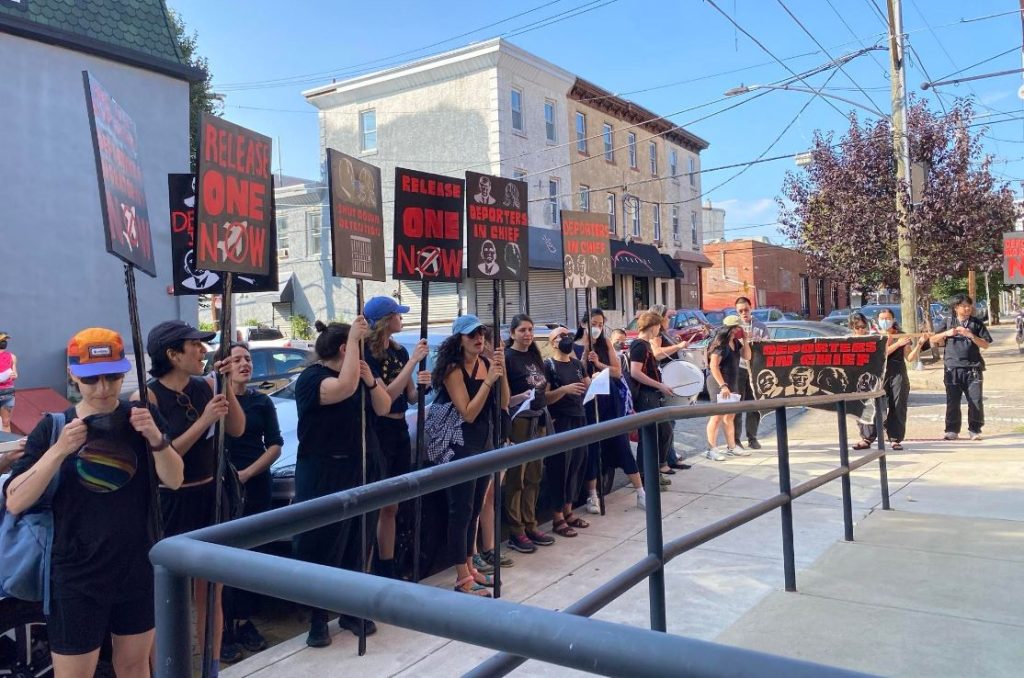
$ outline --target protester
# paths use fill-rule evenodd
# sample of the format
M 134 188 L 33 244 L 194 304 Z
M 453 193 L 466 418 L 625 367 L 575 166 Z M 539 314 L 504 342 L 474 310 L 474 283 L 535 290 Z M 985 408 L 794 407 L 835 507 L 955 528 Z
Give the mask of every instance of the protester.
M 440 345 L 432 377 L 433 388 L 438 392 L 429 412 L 426 428 L 437 433 L 428 441 L 437 455 L 432 461 L 439 463 L 462 459 L 493 449 L 495 427 L 499 426 L 492 397 L 498 397 L 499 407 L 507 407 L 509 400 L 508 382 L 505 378 L 504 353 L 495 351 L 491 360 L 483 357 L 485 328 L 475 315 L 462 315 L 452 325 L 452 335 Z M 489 477 L 484 477 L 446 488 L 448 503 L 448 521 L 444 563 L 457 569 L 454 591 L 491 598 L 488 588 L 494 585 L 493 579 L 473 568 L 472 554 L 476 536 L 476 527 Z M 457 442 L 460 433 L 462 442 Z
M 955 314 L 945 319 L 943 330 L 933 335 L 930 341 L 939 346 L 945 346 L 944 359 L 944 382 L 946 393 L 945 440 L 958 439 L 961 428 L 961 398 L 966 395 L 968 407 L 968 432 L 971 440 L 981 440 L 984 421 L 983 396 L 983 373 L 986 365 L 980 352 L 991 344 L 992 338 L 985 324 L 973 316 L 974 302 L 970 296 L 961 293 L 952 299 L 950 304 Z
M 383 460 L 382 477 L 389 478 L 407 474 L 411 469 L 412 447 L 406 417 L 408 407 L 418 401 L 417 383 L 429 384 L 430 374 L 428 370 L 418 371 L 417 366 L 428 354 L 427 340 L 421 339 L 416 343 L 411 358 L 408 351 L 392 339 L 392 335 L 401 331 L 403 324 L 402 314 L 409 312 L 409 307 L 399 305 L 392 297 L 380 296 L 371 299 L 364 304 L 364 316 L 372 329 L 365 344 L 364 358 L 375 377 L 381 379 L 391 400 L 390 412 L 375 419 L 375 429 Z M 399 504 L 393 504 L 380 509 L 377 524 L 377 556 L 376 571 L 382 576 L 393 578 L 398 576 L 394 561 L 396 522 Z
M 225 447 L 230 463 L 237 469 L 238 477 L 244 488 L 244 516 L 254 515 L 271 509 L 272 485 L 270 466 L 280 457 L 283 442 L 275 406 L 270 397 L 247 385 L 252 376 L 252 357 L 246 344 L 236 343 L 230 347 L 231 369 L 229 376 L 229 388 L 235 395 L 245 415 L 245 430 L 241 436 L 225 436 Z M 222 662 L 236 661 L 242 657 L 240 646 L 251 652 L 264 650 L 267 643 L 252 621 L 258 602 L 257 595 L 241 589 L 225 588 L 223 594 L 225 626 L 220 658 Z
M 768 338 L 766 325 L 752 316 L 752 305 L 749 298 L 742 296 L 736 299 L 735 308 L 748 342 L 762 341 Z M 758 439 L 758 429 L 762 414 L 760 410 L 746 411 L 745 422 L 745 430 L 747 446 L 752 449 L 761 449 L 761 445 Z M 741 357 L 739 364 L 737 387 L 742 401 L 756 400 L 751 384 L 748 361 Z M 734 418 L 734 437 L 738 447 L 743 447 L 744 417 L 743 413 L 737 413 Z
M 883 385 L 887 400 L 886 416 L 883 426 L 893 450 L 899 451 L 903 450 L 902 441 L 905 437 L 910 386 L 906 363 L 916 360 L 927 340 L 926 336 L 921 336 L 916 343 L 910 336 L 898 336 L 902 331 L 895 319 L 894 313 L 886 307 L 877 316 L 878 328 L 887 335 L 885 377 Z M 873 422 L 869 424 L 860 422 L 859 427 L 863 439 L 854 445 L 854 449 L 861 450 L 870 448 L 876 438 L 876 429 Z
M 751 357 L 751 350 L 737 316 L 727 316 L 722 327 L 715 334 L 708 348 L 710 374 L 707 379 L 707 388 L 711 402 L 716 403 L 720 399 L 727 398 L 737 391 L 737 383 L 739 376 L 739 362 L 742 357 L 749 361 Z M 723 461 L 732 456 L 749 456 L 750 452 L 736 446 L 736 441 L 732 414 L 722 414 L 709 417 L 706 430 L 708 446 L 704 456 L 714 461 Z M 723 428 L 727 445 L 725 451 L 716 449 L 719 428 Z
M 222 419 L 226 435 L 241 436 L 245 429 L 245 416 L 233 391 L 228 388 L 226 394 L 217 394 L 213 377 L 203 378 L 207 348 L 204 343 L 212 339 L 216 333 L 200 331 L 180 320 L 160 322 L 148 334 L 146 348 L 151 364 L 148 396 L 166 421 L 175 450 L 184 458 L 184 481 L 179 488 L 160 487 L 160 501 L 165 536 L 172 536 L 215 524 L 216 467 L 215 424 Z M 197 579 L 194 583 L 197 643 L 202 644 L 208 607 L 206 581 Z M 221 596 L 222 585 L 216 585 L 213 607 L 213 656 L 219 658 L 224 624 Z M 215 372 L 226 373 L 231 370 L 231 360 L 215 363 Z M 215 659 L 214 673 L 220 669 Z
M 638 413 L 663 406 L 664 397 L 673 395 L 672 389 L 661 381 L 661 377 L 651 342 L 662 329 L 662 316 L 653 311 L 645 311 L 639 316 L 638 323 L 639 336 L 631 343 L 629 352 L 631 380 L 636 384 L 634 404 Z M 656 425 L 657 435 L 659 474 L 659 481 L 666 486 L 670 481 L 661 474 L 669 470 L 667 466 L 667 458 L 668 448 L 672 445 L 673 429 L 671 422 L 661 422 Z M 637 456 L 638 467 L 642 478 L 644 471 L 644 437 L 641 433 Z
M 140 407 L 118 400 L 125 373 L 131 369 L 121 337 L 110 329 L 90 328 L 77 333 L 67 345 L 68 372 L 83 398 L 63 413 L 66 422 L 54 445 L 50 443 L 55 421 L 46 415 L 27 438 L 24 456 L 17 460 L 5 488 L 7 510 L 16 515 L 31 509 L 55 477 L 58 483 L 52 500 L 53 534 L 50 604 L 46 629 L 55 678 L 75 678 L 94 675 L 101 646 L 109 633 L 112 641 L 114 670 L 120 678 L 149 677 L 149 663 L 154 637 L 154 573 L 147 554 L 157 540 L 152 469 L 163 486 L 173 490 L 183 483 L 183 463 L 154 407 Z
M 590 383 L 582 364 L 574 355 L 572 335 L 567 328 L 559 327 L 551 332 L 549 340 L 554 356 L 545 361 L 548 386 L 547 401 L 555 432 L 563 432 L 585 427 L 586 421 L 583 406 L 583 397 Z M 553 454 L 544 460 L 550 504 L 553 509 L 553 531 L 558 535 L 569 538 L 577 536 L 576 528 L 590 527 L 588 522 L 572 515 L 572 504 L 581 493 L 587 450 L 585 446 Z
M 369 482 L 379 466 L 379 447 L 371 415 L 382 416 L 390 411 L 391 401 L 386 390 L 360 356 L 360 341 L 368 334 L 369 328 L 365 319 L 359 315 L 352 324 L 316 322 L 315 362 L 302 371 L 295 384 L 298 444 L 295 478 L 295 501 L 300 502 L 360 486 L 364 471 Z M 359 519 L 353 518 L 297 535 L 293 540 L 295 556 L 304 561 L 353 570 L 360 569 L 365 554 L 360 553 Z M 306 644 L 311 647 L 324 647 L 331 644 L 326 609 L 312 608 Z M 363 620 L 341 613 L 338 620 L 339 627 L 358 635 Z M 367 635 L 376 633 L 376 625 L 368 619 L 365 625 Z M 365 436 L 365 454 L 360 436 Z
M 684 341 L 676 342 L 668 333 L 668 326 L 667 307 L 663 304 L 654 304 L 650 310 L 661 316 L 661 324 L 660 331 L 649 341 L 654 358 L 658 363 L 659 367 L 663 367 L 677 358 L 680 350 L 688 347 L 690 342 Z M 683 463 L 676 450 L 674 442 L 674 422 L 668 422 L 668 431 L 672 434 L 658 440 L 668 448 L 661 451 L 660 456 L 665 459 L 665 463 L 661 465 L 660 472 L 666 475 L 674 475 L 677 470 L 688 470 L 692 465 Z
M 602 309 L 594 308 L 582 317 L 574 337 L 573 351 L 589 371 L 609 370 L 611 392 L 607 395 L 599 394 L 584 408 L 588 424 L 620 417 L 626 412 L 626 404 L 629 392 L 623 381 L 622 363 L 609 337 L 605 333 L 605 317 Z M 636 460 L 633 455 L 627 434 L 620 434 L 603 440 L 588 447 L 587 463 L 585 478 L 588 491 L 587 512 L 591 514 L 600 514 L 600 503 L 597 488 L 601 467 L 605 465 L 621 468 L 636 491 L 638 508 L 645 508 L 646 497 Z
M 11 433 L 11 418 L 15 403 L 15 382 L 18 377 L 16 355 L 7 350 L 10 335 L 0 330 L 0 431 Z
M 531 318 L 523 313 L 513 316 L 510 325 L 510 337 L 505 343 L 505 368 L 511 395 L 509 406 L 513 417 L 509 436 L 511 443 L 519 443 L 548 435 L 545 406 L 547 386 L 544 362 L 533 340 L 533 323 Z M 525 554 L 534 552 L 537 546 L 552 545 L 556 539 L 538 529 L 536 511 L 544 465 L 542 458 L 508 469 L 505 476 L 504 505 L 510 535 L 508 547 Z

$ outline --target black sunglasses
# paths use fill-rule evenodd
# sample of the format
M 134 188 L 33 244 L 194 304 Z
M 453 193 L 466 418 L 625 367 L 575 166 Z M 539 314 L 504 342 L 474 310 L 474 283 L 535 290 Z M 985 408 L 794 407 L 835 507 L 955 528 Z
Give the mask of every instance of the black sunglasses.
M 114 383 L 125 378 L 125 373 L 117 373 L 115 374 L 108 374 L 91 376 L 79 377 L 78 379 L 83 383 L 87 385 L 96 385 L 101 379 L 109 383 Z

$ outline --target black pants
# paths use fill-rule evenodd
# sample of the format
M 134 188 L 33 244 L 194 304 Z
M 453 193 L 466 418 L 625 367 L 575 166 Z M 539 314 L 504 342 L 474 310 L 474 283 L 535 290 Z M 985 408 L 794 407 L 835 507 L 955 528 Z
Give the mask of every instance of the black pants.
M 448 502 L 448 517 L 445 559 L 445 564 L 450 566 L 464 564 L 471 555 L 475 541 L 476 528 L 490 476 L 485 476 L 480 478 L 449 487 L 445 490 Z
M 248 620 L 256 613 L 259 595 L 248 591 L 225 586 L 223 590 L 223 604 L 225 625 L 229 625 L 234 621 Z M 245 493 L 244 516 L 254 515 L 269 510 L 271 506 L 271 476 L 269 470 L 251 478 L 245 485 Z M 266 545 L 253 550 L 266 552 Z
M 750 401 L 755 399 L 750 383 L 749 370 L 740 367 L 739 372 L 738 392 L 742 401 Z M 752 411 L 745 413 L 745 433 L 748 440 L 757 438 L 759 425 L 762 415 L 760 411 Z M 736 441 L 739 442 L 743 439 L 744 426 L 743 428 L 744 413 L 736 413 L 733 423 Z
M 548 501 L 553 511 L 562 512 L 566 504 L 571 504 L 580 494 L 583 484 L 584 469 L 588 453 L 587 446 L 570 449 L 550 456 L 544 459 L 544 472 L 547 478 Z M 553 417 L 554 432 L 562 432 L 581 428 L 586 425 L 585 417 Z
M 959 433 L 961 429 L 961 398 L 966 395 L 968 407 L 968 431 L 979 434 L 984 424 L 983 395 L 983 373 L 981 369 L 975 368 L 945 368 L 944 381 L 946 396 L 945 433 Z
M 888 439 L 894 442 L 901 442 L 905 439 L 910 386 L 907 371 L 898 371 L 891 374 L 887 374 L 884 386 L 887 403 L 886 414 L 883 425 Z M 874 442 L 877 434 L 874 424 L 857 423 L 862 438 L 870 442 Z
M 667 464 L 669 449 L 673 446 L 674 436 L 672 422 L 662 422 L 657 425 L 657 438 L 659 466 Z M 638 412 L 648 411 L 662 406 L 660 393 L 652 389 L 640 388 L 635 406 Z M 640 474 L 644 475 L 644 442 L 643 432 L 641 429 L 639 437 L 639 443 L 637 453 L 637 463 Z

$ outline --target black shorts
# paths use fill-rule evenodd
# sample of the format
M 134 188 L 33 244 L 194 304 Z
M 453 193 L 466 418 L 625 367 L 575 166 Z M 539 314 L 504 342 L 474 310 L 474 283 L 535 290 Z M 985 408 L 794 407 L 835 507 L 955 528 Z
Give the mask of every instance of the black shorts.
M 380 451 L 381 479 L 396 477 L 411 472 L 411 441 L 407 422 L 404 417 L 400 419 L 393 419 L 389 417 L 379 417 L 376 422 L 376 430 Z
M 79 596 L 63 598 L 55 597 L 51 599 L 51 612 L 46 617 L 50 651 L 62 655 L 83 655 L 99 649 L 108 632 L 120 636 L 129 636 L 144 633 L 154 628 L 154 592 L 150 587 L 131 599 L 120 602 L 110 602 Z
M 164 538 L 196 530 L 213 524 L 213 515 L 215 499 L 215 485 L 212 481 L 201 485 L 185 487 L 175 490 L 161 487 L 159 493 L 164 532 Z

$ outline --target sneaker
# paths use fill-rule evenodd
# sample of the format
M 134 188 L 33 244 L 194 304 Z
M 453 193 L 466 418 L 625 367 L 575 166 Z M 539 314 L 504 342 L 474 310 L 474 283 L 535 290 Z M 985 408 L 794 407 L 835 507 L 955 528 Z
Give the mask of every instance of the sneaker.
M 589 496 L 587 500 L 586 507 L 587 513 L 592 514 L 600 514 L 600 506 L 599 497 L 595 496 Z
M 237 627 L 235 635 L 236 640 L 247 650 L 251 652 L 258 652 L 264 650 L 267 645 L 266 641 L 251 621 L 247 621 Z
M 522 553 L 534 553 L 537 547 L 532 541 L 523 534 L 518 535 L 511 535 L 508 542 L 508 547 Z
M 491 563 L 487 562 L 481 554 L 474 554 L 472 559 L 473 567 L 482 574 L 489 574 L 493 573 L 495 568 Z
M 752 453 L 748 450 L 737 444 L 737 446 L 727 451 L 727 453 L 733 456 L 747 457 L 751 456 Z
M 636 504 L 639 509 L 646 509 L 646 495 L 644 494 L 637 493 L 636 498 Z
M 243 658 L 243 653 L 241 647 L 235 642 L 223 639 L 220 654 L 220 662 L 229 664 L 239 661 Z
M 708 459 L 714 461 L 724 461 L 728 458 L 727 455 L 716 449 L 712 448 L 708 448 L 704 453 L 704 456 Z
M 482 553 L 482 559 L 493 568 L 495 567 L 495 550 L 487 550 Z M 509 557 L 503 554 L 499 555 L 500 563 L 500 567 L 505 568 L 511 567 L 514 565 L 514 561 Z
M 958 433 L 954 432 L 946 432 L 944 436 L 945 441 L 946 440 L 957 440 L 958 438 Z
M 338 625 L 343 630 L 347 630 L 358 636 L 360 632 L 361 619 L 349 615 L 341 614 L 338 619 Z M 378 630 L 373 620 L 366 620 L 365 629 L 366 636 L 373 635 Z
M 736 446 L 738 448 L 743 448 L 743 444 L 742 443 L 738 438 L 739 438 L 737 434 L 737 439 Z
M 329 632 L 326 620 L 318 620 L 311 621 L 309 632 L 306 641 L 307 646 L 317 648 L 329 646 L 332 641 Z
M 978 441 L 983 440 L 983 435 L 979 432 L 970 432 L 969 435 L 969 439 L 973 441 Z
M 664 487 L 666 487 L 672 484 L 672 481 L 664 475 L 659 473 L 659 484 Z
M 757 438 L 748 438 L 747 446 L 752 449 L 757 450 L 762 449 L 762 445 Z
M 543 532 L 537 531 L 527 531 L 525 536 L 532 542 L 537 545 L 547 546 L 555 543 L 555 538 Z

